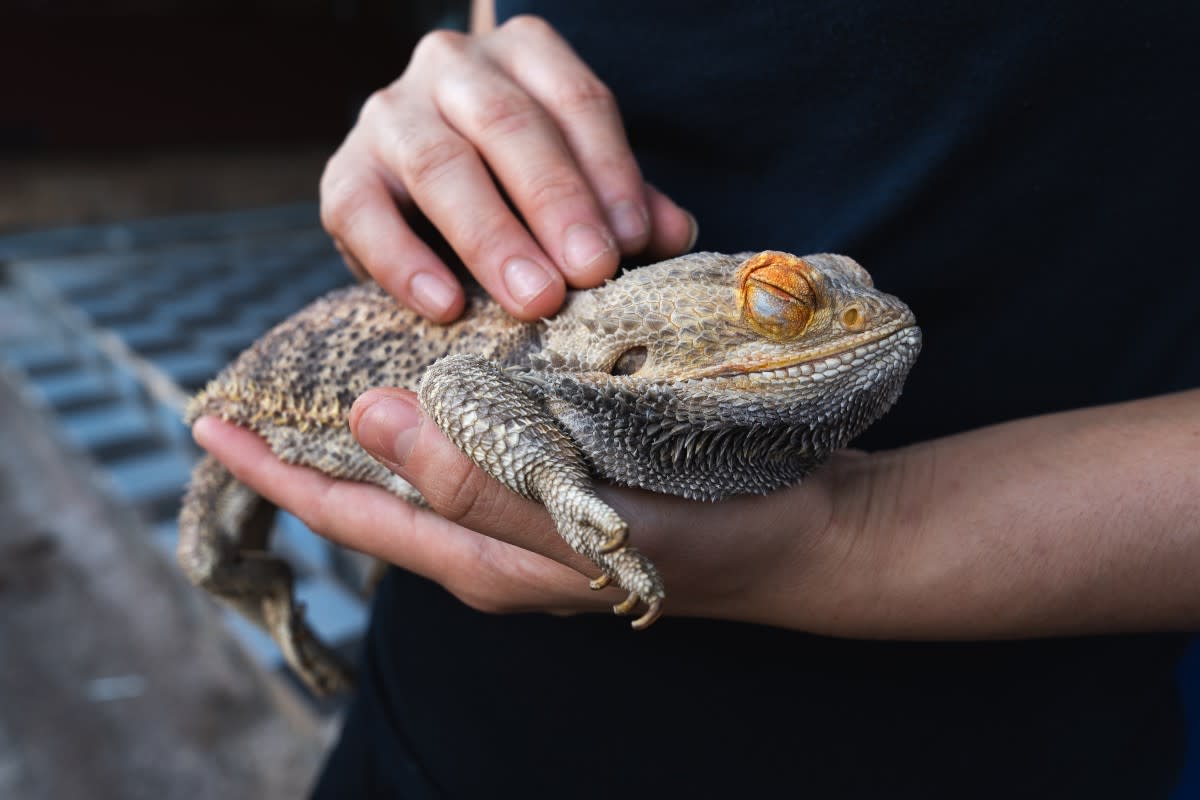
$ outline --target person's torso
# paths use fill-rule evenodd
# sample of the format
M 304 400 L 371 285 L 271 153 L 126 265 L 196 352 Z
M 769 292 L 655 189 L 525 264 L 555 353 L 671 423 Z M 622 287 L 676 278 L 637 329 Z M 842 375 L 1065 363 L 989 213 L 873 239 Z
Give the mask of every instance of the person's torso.
M 1066 3 L 594 2 L 500 2 L 499 19 L 524 11 L 545 15 L 615 92 L 645 175 L 700 219 L 699 249 L 846 252 L 866 265 L 880 287 L 907 300 L 925 331 L 925 348 L 898 406 L 859 442 L 867 448 L 889 447 L 1021 416 L 1200 386 L 1196 303 L 1200 289 L 1192 231 L 1198 168 L 1196 7 Z M 431 584 L 392 571 L 379 598 L 372 644 L 379 703 L 430 781 L 451 796 L 763 796 L 773 792 L 819 797 L 1161 797 L 1178 763 L 1182 736 L 1173 672 L 1181 640 L 1152 636 L 981 644 L 913 644 L 839 641 L 728 623 L 665 619 L 643 636 L 608 618 L 494 617 L 469 611 Z

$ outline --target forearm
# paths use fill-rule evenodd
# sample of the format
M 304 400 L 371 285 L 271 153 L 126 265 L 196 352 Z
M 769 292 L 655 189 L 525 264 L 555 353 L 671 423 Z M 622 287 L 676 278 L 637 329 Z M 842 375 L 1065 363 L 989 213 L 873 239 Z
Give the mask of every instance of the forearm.
M 1195 628 L 1200 621 L 1200 390 L 1141 401 L 1020 420 L 866 458 L 842 460 L 837 468 L 836 506 L 828 541 L 844 538 L 865 568 L 851 571 L 852 583 L 837 606 L 829 609 L 832 623 L 848 635 L 917 638 L 989 638 Z

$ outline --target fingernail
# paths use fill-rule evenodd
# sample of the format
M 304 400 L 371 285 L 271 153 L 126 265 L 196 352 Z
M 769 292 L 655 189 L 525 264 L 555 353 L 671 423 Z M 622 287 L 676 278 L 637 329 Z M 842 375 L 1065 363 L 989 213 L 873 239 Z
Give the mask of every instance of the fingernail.
M 648 212 L 644 206 L 630 201 L 621 201 L 611 206 L 608 210 L 609 220 L 618 239 L 624 244 L 638 243 L 645 237 L 649 229 L 649 217 Z
M 412 277 L 409 284 L 409 289 L 413 300 L 420 312 L 429 317 L 441 317 L 447 312 L 455 299 L 455 290 L 443 279 L 438 276 L 425 272 L 419 272 Z
M 577 222 L 566 229 L 564 243 L 564 259 L 568 268 L 578 271 L 584 270 L 613 249 L 614 243 L 609 237 L 593 226 Z
M 689 239 L 684 252 L 691 251 L 696 244 L 699 234 L 699 228 L 698 223 L 694 215 L 684 209 L 684 212 L 688 218 L 690 226 Z
M 400 466 L 404 465 L 410 456 L 419 434 L 422 416 L 415 404 L 403 398 L 392 396 L 383 396 L 373 402 L 360 416 L 355 432 L 361 444 L 376 457 Z
M 526 305 L 537 297 L 550 285 L 552 280 L 550 275 L 543 267 L 528 259 L 516 257 L 511 259 L 503 266 L 503 278 L 506 286 L 511 295 L 522 305 Z

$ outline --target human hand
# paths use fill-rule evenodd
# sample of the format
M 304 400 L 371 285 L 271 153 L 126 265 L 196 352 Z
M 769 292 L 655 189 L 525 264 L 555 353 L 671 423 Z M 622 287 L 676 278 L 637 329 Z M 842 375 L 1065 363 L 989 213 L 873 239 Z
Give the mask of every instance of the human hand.
M 544 507 L 511 492 L 475 466 L 422 415 L 411 392 L 391 389 L 368 391 L 353 407 L 349 424 L 362 445 L 421 492 L 434 511 L 418 509 L 374 486 L 331 479 L 315 471 L 281 463 L 253 433 L 209 418 L 195 425 L 196 438 L 242 481 L 273 502 L 292 511 L 316 531 L 338 543 L 368 553 L 436 581 L 472 607 L 494 613 L 540 611 L 563 614 L 605 610 L 625 597 L 622 590 L 589 591 L 585 577 L 596 577 L 597 569 L 565 545 Z M 851 566 L 866 562 L 846 558 L 867 553 L 842 534 L 831 535 L 833 472 L 824 470 L 799 486 L 764 497 L 736 497 L 717 503 L 696 502 L 634 489 L 600 486 L 599 493 L 630 525 L 631 541 L 658 565 L 667 586 L 666 614 L 734 619 L 833 632 L 829 623 L 845 618 L 846 597 L 864 583 L 850 578 Z
M 562 303 L 567 286 L 586 289 L 613 275 L 621 255 L 645 252 L 662 258 L 685 252 L 695 241 L 695 221 L 663 194 L 644 182 L 628 145 L 613 95 L 552 28 L 538 18 L 522 15 L 487 33 L 468 35 L 442 30 L 427 35 L 416 48 L 407 69 L 393 84 L 371 96 L 347 139 L 328 163 L 321 181 L 321 220 L 353 270 L 373 278 L 396 299 L 434 321 L 448 322 L 462 313 L 464 293 L 449 269 L 415 232 L 409 218 L 417 211 L 427 217 L 489 294 L 514 315 L 528 321 L 553 314 Z
M 841 450 L 802 484 L 762 497 L 744 495 L 710 505 L 637 490 L 599 486 L 598 493 L 629 523 L 631 541 L 657 564 L 668 590 L 664 614 L 733 619 L 837 636 L 919 639 L 971 639 L 1195 629 L 1200 619 L 1200 598 L 1194 577 L 1200 566 L 1200 470 L 1200 390 L 1125 403 L 1021 419 L 870 456 Z M 294 512 L 320 534 L 433 579 L 476 608 L 494 612 L 601 610 L 621 593 L 590 593 L 580 575 L 594 576 L 594 568 L 565 547 L 544 508 L 503 488 L 471 463 L 421 414 L 410 392 L 385 388 L 365 393 L 351 409 L 350 425 L 360 444 L 419 490 L 437 513 L 417 509 L 375 487 L 330 479 L 312 470 L 282 464 L 255 434 L 207 417 L 195 423 L 194 436 L 239 479 L 273 502 Z

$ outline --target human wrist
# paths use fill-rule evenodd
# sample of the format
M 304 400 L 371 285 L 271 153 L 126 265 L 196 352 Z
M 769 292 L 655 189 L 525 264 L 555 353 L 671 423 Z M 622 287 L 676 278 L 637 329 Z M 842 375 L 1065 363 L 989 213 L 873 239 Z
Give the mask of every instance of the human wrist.
M 928 445 L 874 453 L 843 451 L 809 481 L 825 481 L 831 502 L 827 523 L 797 543 L 789 611 L 784 625 L 813 633 L 850 638 L 904 638 L 913 634 L 921 622 L 912 618 L 914 597 L 919 597 L 913 563 L 922 563 L 925 569 L 937 569 L 930 561 L 940 558 L 935 548 L 929 547 L 925 536 L 935 457 Z

